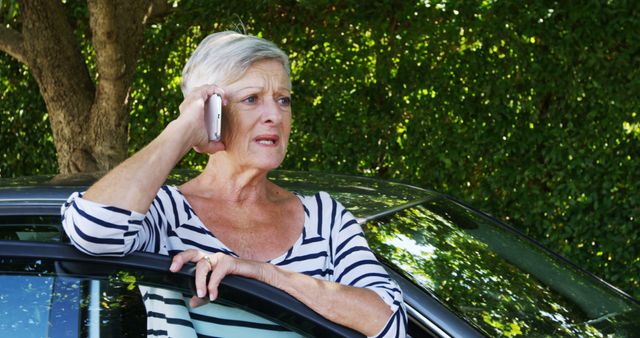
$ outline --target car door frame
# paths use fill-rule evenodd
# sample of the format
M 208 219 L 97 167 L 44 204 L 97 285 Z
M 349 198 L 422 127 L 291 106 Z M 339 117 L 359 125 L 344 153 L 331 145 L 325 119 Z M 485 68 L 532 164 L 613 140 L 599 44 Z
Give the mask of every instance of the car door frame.
M 171 261 L 170 257 L 156 254 L 136 252 L 123 257 L 90 256 L 80 252 L 70 244 L 64 243 L 50 243 L 26 241 L 0 240 L 0 258 L 45 259 L 75 263 L 93 264 L 97 267 L 106 265 L 118 268 L 140 271 L 149 271 L 166 274 L 172 277 L 185 278 L 191 283 L 192 290 L 195 290 L 194 278 L 195 264 L 188 263 L 182 270 L 175 273 L 168 272 Z M 364 337 L 363 335 L 353 330 L 327 320 L 296 299 L 281 290 L 255 280 L 239 276 L 229 275 L 222 280 L 220 287 L 252 299 L 252 305 L 256 306 L 260 312 L 267 313 L 277 311 L 286 311 L 290 313 L 290 317 L 301 317 L 315 325 L 318 330 L 329 336 L 346 337 Z M 83 271 L 82 275 L 91 275 L 104 276 L 102 269 L 96 267 L 95 271 Z M 286 323 L 296 328 L 295 322 Z

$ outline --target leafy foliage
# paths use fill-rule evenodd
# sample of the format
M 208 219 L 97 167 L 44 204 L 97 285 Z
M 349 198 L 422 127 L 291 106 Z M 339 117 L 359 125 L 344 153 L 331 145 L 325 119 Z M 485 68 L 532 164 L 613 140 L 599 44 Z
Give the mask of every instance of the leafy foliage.
M 198 0 L 177 1 L 171 16 L 149 24 L 131 99 L 130 152 L 140 149 L 176 117 L 180 100 L 179 79 L 182 66 L 201 38 L 213 31 L 233 29 L 265 37 L 282 46 L 291 58 L 294 89 L 294 128 L 284 168 L 363 174 L 404 181 L 446 192 L 465 200 L 515 226 L 640 299 L 640 159 L 640 34 L 640 3 L 633 1 L 540 1 L 530 4 L 514 1 L 332 1 L 292 0 L 220 3 Z M 24 69 L 1 54 L 2 99 L 0 106 L 3 157 L 0 172 L 3 177 L 55 171 L 55 157 L 44 109 L 35 84 Z M 201 167 L 207 159 L 192 152 L 179 164 L 183 167 Z M 83 5 L 71 3 L 69 10 Z
M 0 173 L 0 177 L 8 177 L 26 174 L 55 173 L 57 165 L 54 145 L 45 105 L 39 93 L 37 85 L 30 75 L 29 70 L 5 54 L 0 54 Z

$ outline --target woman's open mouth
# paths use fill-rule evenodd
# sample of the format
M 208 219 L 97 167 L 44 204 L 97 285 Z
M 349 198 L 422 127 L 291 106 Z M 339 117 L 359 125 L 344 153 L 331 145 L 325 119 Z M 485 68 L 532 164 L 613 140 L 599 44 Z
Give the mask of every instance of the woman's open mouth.
M 254 139 L 254 141 L 261 145 L 272 146 L 277 144 L 278 142 L 279 137 L 276 135 L 260 135 Z

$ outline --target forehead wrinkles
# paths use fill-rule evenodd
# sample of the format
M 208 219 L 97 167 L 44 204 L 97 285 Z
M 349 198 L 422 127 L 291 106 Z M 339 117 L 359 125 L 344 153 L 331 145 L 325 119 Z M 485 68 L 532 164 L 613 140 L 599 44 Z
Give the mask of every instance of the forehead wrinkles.
M 246 72 L 244 76 L 228 87 L 234 91 L 250 88 L 259 89 L 267 91 L 290 91 L 290 83 L 288 77 L 279 63 L 275 64 L 264 64 L 260 63 L 253 66 Z

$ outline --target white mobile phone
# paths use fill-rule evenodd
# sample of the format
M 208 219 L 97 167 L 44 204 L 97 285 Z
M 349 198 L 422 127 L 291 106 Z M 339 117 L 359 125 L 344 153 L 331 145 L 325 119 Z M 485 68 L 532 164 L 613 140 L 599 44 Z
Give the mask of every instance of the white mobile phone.
M 212 94 L 208 99 L 205 104 L 205 122 L 208 134 L 209 140 L 214 141 L 220 141 L 221 137 L 222 111 L 222 100 L 220 94 Z

